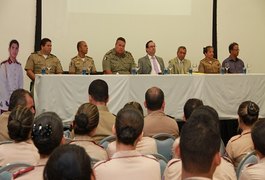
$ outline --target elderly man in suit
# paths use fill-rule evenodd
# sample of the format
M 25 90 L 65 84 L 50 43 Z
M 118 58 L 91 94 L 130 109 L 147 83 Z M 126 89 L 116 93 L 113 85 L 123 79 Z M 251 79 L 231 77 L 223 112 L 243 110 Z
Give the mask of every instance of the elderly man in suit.
M 138 73 L 141 74 L 159 74 L 163 72 L 164 68 L 165 68 L 163 59 L 162 58 L 155 55 L 156 51 L 156 47 L 155 43 L 151 40 L 146 43 L 146 49 L 147 55 L 139 59 L 138 62 L 139 69 Z

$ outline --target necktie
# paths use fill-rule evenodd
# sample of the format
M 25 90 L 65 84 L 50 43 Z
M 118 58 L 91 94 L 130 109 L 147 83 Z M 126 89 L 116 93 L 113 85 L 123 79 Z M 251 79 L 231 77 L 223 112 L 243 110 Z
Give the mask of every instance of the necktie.
M 157 75 L 159 72 L 159 70 L 157 62 L 155 56 L 153 56 L 151 57 L 154 69 L 154 70 L 156 73 Z
M 179 64 L 180 70 L 179 74 L 180 72 L 180 74 L 184 74 L 183 62 L 180 62 Z

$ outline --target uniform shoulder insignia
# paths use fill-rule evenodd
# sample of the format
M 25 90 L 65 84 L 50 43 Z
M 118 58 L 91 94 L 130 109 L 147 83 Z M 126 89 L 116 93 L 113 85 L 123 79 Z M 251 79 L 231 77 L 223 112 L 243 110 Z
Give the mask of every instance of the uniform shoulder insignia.
M 75 60 L 73 59 L 77 58 L 77 56 L 73 56 L 75 57 L 71 58 L 71 60 Z
M 36 52 L 32 52 L 31 54 L 38 54 L 38 51 L 34 51 Z
M 169 161 L 168 166 L 169 167 L 172 165 L 181 161 L 181 159 L 173 159 Z
M 143 157 L 157 161 L 158 161 L 157 158 L 151 155 L 142 155 L 142 157 Z
M 241 136 L 242 135 L 237 135 L 233 137 L 232 137 L 230 141 L 233 142 L 240 138 Z
M 55 57 L 57 57 L 53 54 L 50 54 L 50 56 Z
M 112 54 L 114 52 L 113 49 L 109 50 L 105 55 L 105 56 L 108 55 Z
M 93 58 L 89 56 L 84 56 L 89 59 L 93 59 Z
M 102 164 L 108 162 L 110 159 L 106 160 L 104 160 L 96 163 L 93 168 L 94 169 L 101 165 Z
M 0 63 L 3 64 L 9 61 L 7 60 L 3 61 Z

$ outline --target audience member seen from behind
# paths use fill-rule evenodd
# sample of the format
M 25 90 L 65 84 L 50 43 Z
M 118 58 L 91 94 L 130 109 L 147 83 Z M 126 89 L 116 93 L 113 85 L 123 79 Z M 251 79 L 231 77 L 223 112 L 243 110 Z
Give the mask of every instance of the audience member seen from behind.
M 74 180 L 95 180 L 95 177 L 93 171 L 91 167 L 91 161 L 89 156 L 86 152 L 84 148 L 76 145 L 62 145 L 54 150 L 54 151 L 51 155 L 47 163 L 43 172 L 43 179 L 46 180 L 67 180 L 65 179 Z
M 35 118 L 32 130 L 32 139 L 40 155 L 40 160 L 33 170 L 22 175 L 18 178 L 16 179 L 21 180 L 33 179 L 36 180 L 42 180 L 43 178 L 43 171 L 46 164 L 50 155 L 53 151 L 54 149 L 60 145 L 65 143 L 65 140 L 63 134 L 63 127 L 62 120 L 56 113 L 52 112 L 46 112 L 41 114 Z
M 156 87 L 151 87 L 146 91 L 145 96 L 145 100 L 144 104 L 147 109 L 147 114 L 148 114 L 144 119 L 144 136 L 148 136 L 151 137 L 156 134 L 161 133 L 167 133 L 177 137 L 179 136 L 179 130 L 178 125 L 175 120 L 175 119 L 168 117 L 164 112 L 165 106 L 164 93 L 160 88 Z
M 149 156 L 143 155 L 136 150 L 136 144 L 141 138 L 143 134 L 143 128 L 144 122 L 143 117 L 138 110 L 131 108 L 124 108 L 118 112 L 114 128 L 117 140 L 116 146 L 117 152 L 112 156 L 110 160 L 97 163 L 94 167 L 96 178 L 98 180 L 112 179 L 121 180 L 125 179 L 130 180 L 140 179 L 151 180 L 156 180 L 161 179 L 160 172 L 160 167 L 158 162 L 153 156 Z
M 239 129 L 242 130 L 241 134 L 235 136 L 230 139 L 226 147 L 226 152 L 227 150 L 228 155 L 234 163 L 235 167 L 237 167 L 239 163 L 247 153 L 254 150 L 253 142 L 251 138 L 251 129 L 253 124 L 258 120 L 259 112 L 259 108 L 257 104 L 251 101 L 246 101 L 242 103 L 241 103 L 238 109 L 238 116 Z
M 228 68 L 228 73 L 243 73 L 243 68 L 245 67 L 244 62 L 240 59 L 238 58 L 239 52 L 239 45 L 235 42 L 234 42 L 230 44 L 228 49 L 230 54 L 230 56 L 223 61 L 222 66 L 222 67 L 227 68 Z
M 214 58 L 214 48 L 211 46 L 207 46 L 203 48 L 203 53 L 205 56 L 205 58 L 201 60 L 199 65 L 198 70 L 201 73 L 218 73 L 220 72 L 220 68 L 221 66 L 218 60 Z
M 157 147 L 155 139 L 154 139 L 150 137 L 142 137 L 140 141 L 138 142 L 136 146 L 136 150 L 140 152 L 142 154 L 147 154 L 145 155 L 152 154 L 157 154 Z M 139 112 L 142 114 L 143 117 L 143 109 L 141 105 L 137 102 L 133 101 L 131 102 L 129 102 L 124 105 L 124 108 L 133 108 L 140 111 Z M 114 142 L 109 143 L 107 148 L 107 152 L 110 158 L 116 151 L 116 141 L 112 141 Z
M 14 91 L 13 92 L 11 95 L 9 102 L 10 102 L 9 105 L 8 111 L 0 115 L 0 141 L 2 141 L 11 140 L 8 134 L 7 123 L 8 125 L 8 118 L 12 110 L 19 105 L 25 107 L 26 107 L 31 110 L 32 113 L 35 114 L 34 103 L 33 99 L 30 93 L 27 91 L 23 89 L 18 89 Z
M 99 111 L 99 123 L 95 133 L 93 136 L 94 141 L 98 143 L 101 140 L 108 136 L 112 135 L 112 128 L 115 123 L 115 117 L 108 109 L 107 104 L 109 100 L 108 84 L 103 80 L 99 79 L 92 81 L 88 88 L 89 100 L 90 103 L 96 105 Z
M 265 170 L 264 172 L 265 166 L 265 139 L 264 141 L 265 133 L 265 120 L 258 120 L 254 125 L 251 132 L 251 135 L 256 153 L 259 158 L 259 160 L 258 164 L 253 165 L 251 164 L 243 170 L 241 175 L 239 179 L 242 180 L 257 179 L 261 180 L 265 179 Z
M 0 85 L 1 83 L 0 90 L 0 114 L 8 110 L 9 102 L 10 97 L 13 91 L 20 88 L 23 88 L 23 70 L 20 63 L 17 61 L 17 57 L 19 50 L 19 44 L 17 40 L 11 40 L 9 44 L 8 52 L 9 50 L 9 55 L 8 59 L 0 63 Z
M 108 156 L 105 150 L 94 142 L 92 137 L 95 132 L 99 122 L 99 113 L 97 108 L 98 107 L 94 105 L 89 103 L 85 103 L 80 106 L 75 116 L 75 120 L 73 121 L 75 137 L 71 144 L 75 144 L 84 147 L 86 151 L 92 159 L 99 161 L 100 160 L 107 160 Z
M 215 131 L 219 134 L 220 134 L 220 130 L 218 113 L 211 107 L 209 106 L 200 106 L 195 109 L 189 118 L 188 122 L 190 121 L 194 121 L 199 127 L 200 123 L 207 124 L 207 128 L 211 129 Z M 236 179 L 236 175 L 233 164 L 232 163 L 227 157 L 223 156 L 221 159 L 220 165 L 216 167 L 215 171 L 213 175 L 213 180 L 225 180 L 229 179 L 232 180 Z M 164 172 L 164 179 L 167 180 L 180 180 L 181 178 L 182 163 L 180 158 L 179 156 L 180 152 L 179 147 L 178 145 L 174 150 L 177 155 L 178 153 L 178 157 L 173 159 L 169 161 L 166 168 Z
M 36 165 L 40 158 L 38 152 L 36 148 L 33 144 L 31 138 L 31 133 L 34 116 L 30 110 L 28 108 L 19 106 L 14 109 L 11 112 L 8 119 L 8 133 L 10 137 L 14 142 L 12 143 L 4 144 L 0 145 L 0 166 L 2 166 L 8 163 L 21 162 L 28 163 L 32 165 Z
M 181 133 L 180 144 L 180 154 L 182 162 L 182 179 L 200 179 L 198 178 L 213 179 L 213 174 L 216 168 L 221 162 L 220 153 L 219 155 L 220 144 L 221 140 L 219 130 L 213 126 L 209 129 L 209 120 L 204 119 L 200 120 L 190 120 L 183 126 Z

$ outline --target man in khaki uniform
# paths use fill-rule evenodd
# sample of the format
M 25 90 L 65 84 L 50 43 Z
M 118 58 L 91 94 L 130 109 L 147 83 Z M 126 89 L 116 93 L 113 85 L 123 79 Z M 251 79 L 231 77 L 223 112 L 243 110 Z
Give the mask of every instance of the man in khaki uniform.
M 134 59 L 131 53 L 127 51 L 125 51 L 125 46 L 126 42 L 124 38 L 123 37 L 119 37 L 116 41 L 115 46 L 116 47 L 112 49 L 106 53 L 103 59 L 102 66 L 103 64 L 103 72 L 106 74 L 117 74 L 115 73 L 124 74 L 130 74 L 133 67 L 135 67 L 135 64 Z
M 152 180 L 157 180 L 161 179 L 160 170 L 160 166 L 156 159 L 152 156 L 141 155 L 136 149 L 137 142 L 141 139 L 143 132 L 143 128 L 144 122 L 143 117 L 139 111 L 135 109 L 131 108 L 124 108 L 119 111 L 116 119 L 115 126 L 114 130 L 117 138 L 117 142 L 116 146 L 117 152 L 112 156 L 110 160 L 106 161 L 102 161 L 98 163 L 94 166 L 95 175 L 97 180 L 113 179 L 118 180 L 133 180 L 137 179 Z
M 147 55 L 143 57 L 138 60 L 139 71 L 139 74 L 158 74 L 163 73 L 164 69 L 165 69 L 164 62 L 162 58 L 155 55 L 156 51 L 156 47 L 155 43 L 151 40 L 146 43 L 146 49 Z
M 93 136 L 94 141 L 98 143 L 99 141 L 108 136 L 113 135 L 112 132 L 112 128 L 115 123 L 115 116 L 110 112 L 109 111 L 107 105 L 109 99 L 108 88 L 108 84 L 103 80 L 97 79 L 92 82 L 89 86 L 88 90 L 89 96 L 89 102 L 92 104 L 96 105 L 99 111 L 99 123 L 96 130 L 95 134 Z
M 16 106 L 21 105 L 19 106 L 24 106 L 30 109 L 32 113 L 35 113 L 34 104 L 33 98 L 29 92 L 23 89 L 18 89 L 12 92 L 10 99 L 10 103 L 8 111 L 0 115 L 0 141 L 2 141 L 11 140 L 8 134 L 7 123 L 8 125 L 8 118 L 10 114 L 10 113 Z
M 82 71 L 86 70 L 86 73 L 95 73 L 96 71 L 96 70 L 93 58 L 85 55 L 88 53 L 88 47 L 86 42 L 84 41 L 79 41 L 77 44 L 78 55 L 72 58 L 69 67 L 69 74 L 82 74 Z
M 212 46 L 208 46 L 203 49 L 204 56 L 205 54 L 205 58 L 201 60 L 199 66 L 198 71 L 201 73 L 219 73 L 220 71 L 221 65 L 219 61 L 220 60 L 215 59 L 214 56 L 214 50 Z
M 35 80 L 35 74 L 41 74 L 45 69 L 45 73 L 50 74 L 59 74 L 63 72 L 63 70 L 61 64 L 59 60 L 55 55 L 51 54 L 52 47 L 51 40 L 47 38 L 45 38 L 41 40 L 41 50 L 33 53 L 29 56 L 27 61 L 26 64 L 25 69 L 29 78 L 33 81 Z
M 177 57 L 174 58 L 170 60 L 168 64 L 169 64 L 169 70 L 171 74 L 187 74 L 189 72 L 189 68 L 191 68 L 191 64 L 190 60 L 186 59 L 185 60 L 186 52 L 187 52 L 186 47 L 182 46 L 180 46 L 177 51 Z
M 179 136 L 179 130 L 178 125 L 175 120 L 167 116 L 164 112 L 165 107 L 164 94 L 162 90 L 160 88 L 156 87 L 152 87 L 147 90 L 145 94 L 145 100 L 144 104 L 147 109 L 148 114 L 144 119 L 145 122 L 143 132 L 144 130 L 144 136 L 152 136 L 159 133 L 167 133 L 177 137 Z
M 265 166 L 265 143 L 264 139 L 265 135 L 265 121 L 263 120 L 258 120 L 254 125 L 252 129 L 251 135 L 255 149 L 256 153 L 259 158 L 259 162 L 256 164 L 252 164 L 245 168 L 242 172 L 239 179 L 242 180 L 257 179 L 262 180 L 260 179 L 265 179 L 265 170 L 264 172 Z

